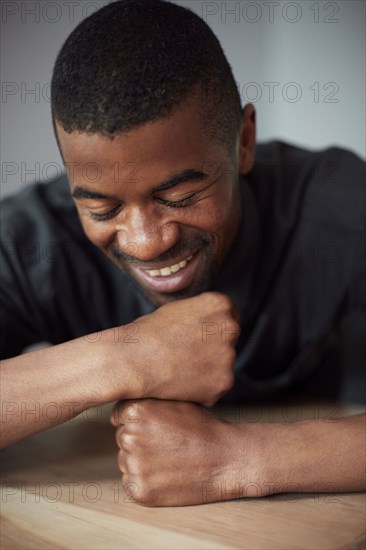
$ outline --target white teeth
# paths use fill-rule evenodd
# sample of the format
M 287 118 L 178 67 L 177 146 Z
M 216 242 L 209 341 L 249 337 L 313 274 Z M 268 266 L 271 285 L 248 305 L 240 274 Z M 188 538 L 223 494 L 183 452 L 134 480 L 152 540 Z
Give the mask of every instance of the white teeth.
M 170 267 L 171 272 L 175 273 L 179 271 L 181 269 L 179 265 L 180 264 L 176 264 Z
M 185 267 L 190 259 L 191 259 L 193 255 L 192 255 L 187 258 L 187 259 L 180 262 L 171 266 L 168 266 L 163 268 L 159 270 L 158 269 L 152 270 L 146 270 L 148 274 L 154 277 L 165 277 L 169 276 L 173 273 L 176 273 Z

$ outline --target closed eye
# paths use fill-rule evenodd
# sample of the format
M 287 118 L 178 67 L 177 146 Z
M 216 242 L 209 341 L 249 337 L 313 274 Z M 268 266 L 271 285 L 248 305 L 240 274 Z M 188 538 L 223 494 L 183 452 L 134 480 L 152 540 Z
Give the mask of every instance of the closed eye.
M 192 200 L 196 194 L 196 193 L 193 194 L 183 199 L 175 201 L 165 200 L 167 199 L 160 199 L 162 198 L 157 199 L 160 203 L 171 208 L 180 208 L 188 206 L 192 203 Z
M 176 201 L 170 201 L 165 199 L 157 198 L 158 202 L 170 208 L 182 208 L 190 205 L 196 193 L 193 193 L 192 195 Z M 88 212 L 89 216 L 94 220 L 99 221 L 106 221 L 112 218 L 119 212 L 121 206 L 120 204 L 115 207 L 106 213 L 98 214 L 92 211 Z
M 119 204 L 111 210 L 105 213 L 100 214 L 90 211 L 88 213 L 91 218 L 97 221 L 105 221 L 110 219 L 114 217 L 118 212 L 121 206 L 120 204 Z

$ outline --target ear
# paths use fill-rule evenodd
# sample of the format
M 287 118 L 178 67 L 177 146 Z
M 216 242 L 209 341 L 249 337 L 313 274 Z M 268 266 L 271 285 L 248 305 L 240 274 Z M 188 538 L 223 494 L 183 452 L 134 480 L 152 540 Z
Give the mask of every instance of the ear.
M 254 164 L 256 140 L 256 112 L 254 106 L 251 104 L 247 104 L 243 109 L 239 143 L 239 168 L 240 174 L 245 174 L 249 172 Z

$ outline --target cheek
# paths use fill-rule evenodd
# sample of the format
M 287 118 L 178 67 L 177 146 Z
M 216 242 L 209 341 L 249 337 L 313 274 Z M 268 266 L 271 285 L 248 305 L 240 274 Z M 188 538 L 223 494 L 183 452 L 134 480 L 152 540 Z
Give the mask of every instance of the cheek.
M 222 237 L 226 234 L 232 223 L 234 215 L 234 210 L 228 196 L 223 194 L 222 193 L 218 201 L 216 197 L 215 200 L 206 203 L 197 217 L 198 225 L 207 231 Z
M 220 208 L 215 208 L 217 209 L 212 208 L 208 213 L 205 222 L 206 230 L 216 235 L 220 236 L 225 232 L 227 216 L 225 212 Z
M 86 215 L 84 216 L 80 216 L 80 220 L 84 231 L 89 240 L 95 245 L 99 248 L 106 249 L 113 241 L 115 233 L 114 227 L 112 225 L 104 223 L 99 223 L 92 220 Z
M 237 230 L 240 217 L 240 197 L 235 197 L 230 193 L 225 192 L 220 195 L 220 200 L 215 202 L 208 206 L 205 218 L 206 231 L 211 233 L 214 237 L 216 253 L 221 260 L 226 255 L 231 246 Z

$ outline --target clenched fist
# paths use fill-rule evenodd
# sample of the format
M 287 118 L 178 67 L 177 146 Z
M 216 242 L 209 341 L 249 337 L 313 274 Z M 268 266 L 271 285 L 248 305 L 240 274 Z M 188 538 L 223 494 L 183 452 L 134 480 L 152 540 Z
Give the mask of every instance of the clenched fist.
M 127 396 L 134 398 L 154 398 L 172 400 L 191 401 L 211 406 L 232 387 L 234 377 L 232 368 L 235 357 L 235 344 L 240 332 L 237 313 L 231 300 L 225 295 L 214 292 L 208 292 L 195 297 L 166 304 L 153 312 L 136 320 L 138 328 L 138 342 L 124 347 L 121 359 L 132 371 L 135 383 L 134 393 Z M 118 391 L 119 383 L 116 383 L 113 399 L 124 398 Z M 114 373 L 118 372 L 115 366 Z
M 233 496 L 233 492 L 245 471 L 245 479 L 253 479 L 253 470 L 246 446 L 247 442 L 243 432 L 239 431 L 237 426 L 224 423 L 216 419 L 201 406 L 192 403 L 146 399 L 148 400 L 128 401 L 117 404 L 111 419 L 113 425 L 117 427 L 116 440 L 119 448 L 118 465 L 123 475 L 122 484 L 128 490 L 130 499 L 147 506 L 173 506 L 197 504 L 240 497 L 240 491 Z

